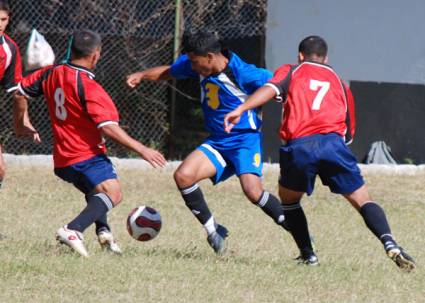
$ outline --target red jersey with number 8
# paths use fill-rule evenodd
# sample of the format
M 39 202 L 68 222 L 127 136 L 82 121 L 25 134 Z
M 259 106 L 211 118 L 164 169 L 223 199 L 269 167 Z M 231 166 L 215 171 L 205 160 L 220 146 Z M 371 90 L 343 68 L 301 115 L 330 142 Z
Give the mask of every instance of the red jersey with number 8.
M 23 79 L 19 86 L 19 92 L 28 97 L 36 97 L 44 95 L 47 103 L 54 136 L 54 167 L 65 167 L 88 159 L 96 155 L 106 152 L 105 142 L 102 137 L 101 127 L 110 124 L 118 124 L 119 118 L 118 112 L 113 101 L 103 88 L 93 79 L 94 75 L 91 71 L 79 66 L 67 63 L 55 66 L 50 66 L 37 71 Z
M 276 90 L 278 96 L 282 97 L 284 101 L 282 122 L 280 130 L 280 135 L 282 139 L 288 141 L 297 138 L 320 134 L 336 133 L 343 137 L 348 137 L 351 139 L 354 135 L 355 124 L 354 107 L 354 99 L 350 90 L 342 81 L 330 66 L 313 62 L 304 62 L 296 66 L 284 65 L 277 70 L 271 80 L 266 85 L 270 86 Z

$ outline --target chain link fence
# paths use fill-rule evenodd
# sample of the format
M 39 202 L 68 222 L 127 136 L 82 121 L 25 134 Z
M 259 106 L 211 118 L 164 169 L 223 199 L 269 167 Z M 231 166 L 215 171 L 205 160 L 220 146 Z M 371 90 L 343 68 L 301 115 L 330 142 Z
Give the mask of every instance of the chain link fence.
M 131 135 L 146 144 L 160 149 L 167 153 L 169 158 L 181 158 L 194 144 L 198 137 L 202 137 L 202 120 L 198 104 L 199 84 L 193 81 L 184 81 L 177 86 L 175 82 L 143 82 L 135 91 L 126 87 L 124 81 L 127 74 L 157 65 L 172 64 L 175 45 L 179 46 L 179 38 L 184 28 L 194 28 L 205 27 L 217 31 L 222 38 L 228 41 L 246 39 L 253 37 L 264 37 L 267 0 L 138 0 L 113 0 L 109 1 L 95 0 L 68 1 L 64 0 L 15 0 L 10 2 L 12 13 L 8 33 L 19 44 L 23 57 L 31 30 L 35 28 L 44 35 L 53 48 L 58 62 L 65 56 L 69 34 L 76 29 L 87 28 L 97 31 L 102 35 L 104 45 L 101 59 L 95 71 L 97 81 L 103 85 L 115 102 L 120 112 L 121 124 Z M 50 154 L 52 150 L 52 139 L 50 123 L 46 107 L 42 98 L 31 100 L 30 105 L 30 115 L 34 125 L 40 133 L 43 143 L 39 145 L 20 141 L 14 138 L 11 128 L 12 113 L 12 105 L 10 97 L 2 96 L 0 111 L 3 117 L 0 121 L 2 143 L 6 152 L 20 154 Z M 110 155 L 122 157 L 132 157 L 130 152 L 108 141 Z M 182 22 L 176 31 L 176 12 Z M 193 136 L 194 128 L 200 135 Z M 187 138 L 184 129 L 190 130 Z

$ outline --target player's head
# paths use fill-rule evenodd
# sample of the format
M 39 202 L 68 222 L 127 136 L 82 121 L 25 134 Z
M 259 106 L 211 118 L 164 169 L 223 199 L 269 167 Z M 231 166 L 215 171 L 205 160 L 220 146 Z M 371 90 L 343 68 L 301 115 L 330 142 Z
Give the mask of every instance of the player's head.
M 3 35 L 9 23 L 10 12 L 10 8 L 8 3 L 9 2 L 0 0 L 0 35 Z
M 197 72 L 203 76 L 207 76 L 211 75 L 216 66 L 217 62 L 217 56 L 221 54 L 222 48 L 221 43 L 217 34 L 213 32 L 204 30 L 197 31 L 191 31 L 185 34 L 183 38 L 183 51 L 187 53 L 188 56 L 192 63 L 192 68 Z
M 326 41 L 322 38 L 318 36 L 310 36 L 305 38 L 300 42 L 299 47 L 299 52 L 298 57 L 300 62 L 307 61 L 315 61 L 321 63 L 327 63 L 327 50 L 328 50 Z
M 71 45 L 71 60 L 84 60 L 91 68 L 95 67 L 99 59 L 102 45 L 102 41 L 100 35 L 97 33 L 87 29 L 83 29 L 85 30 L 80 30 L 73 33 L 73 37 Z

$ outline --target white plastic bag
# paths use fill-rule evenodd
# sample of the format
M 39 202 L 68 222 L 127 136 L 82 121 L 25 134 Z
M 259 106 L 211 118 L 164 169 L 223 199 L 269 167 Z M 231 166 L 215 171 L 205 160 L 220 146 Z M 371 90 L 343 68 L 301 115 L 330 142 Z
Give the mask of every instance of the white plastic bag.
M 24 64 L 27 71 L 38 69 L 53 64 L 55 60 L 55 56 L 53 51 L 51 47 L 44 37 L 44 36 L 39 33 L 36 29 L 33 29 L 29 40 L 25 56 Z

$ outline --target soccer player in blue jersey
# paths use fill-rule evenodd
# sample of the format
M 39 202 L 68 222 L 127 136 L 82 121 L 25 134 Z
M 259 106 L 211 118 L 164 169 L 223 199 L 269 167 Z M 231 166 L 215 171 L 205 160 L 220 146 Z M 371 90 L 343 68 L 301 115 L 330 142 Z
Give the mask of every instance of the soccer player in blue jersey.
M 245 62 L 234 53 L 228 50 L 223 49 L 217 34 L 201 30 L 185 35 L 183 46 L 185 54 L 179 57 L 172 65 L 158 66 L 132 74 L 127 77 L 127 84 L 133 88 L 143 80 L 161 80 L 191 78 L 199 79 L 201 90 L 201 106 L 204 114 L 206 129 L 210 132 L 210 137 L 186 158 L 177 169 L 174 174 L 175 181 L 187 206 L 204 227 L 208 235 L 207 241 L 217 254 L 222 254 L 225 249 L 225 238 L 229 232 L 224 226 L 217 224 L 208 207 L 198 183 L 198 182 L 209 177 L 215 185 L 235 174 L 239 177 L 243 192 L 250 201 L 259 207 L 279 225 L 283 227 L 284 217 L 281 203 L 275 196 L 264 190 L 261 182 L 262 168 L 262 160 L 261 135 L 260 131 L 261 123 L 257 110 L 247 111 L 231 133 L 225 133 L 223 125 L 225 115 L 243 103 L 251 93 L 265 84 L 273 75 L 268 71 Z

